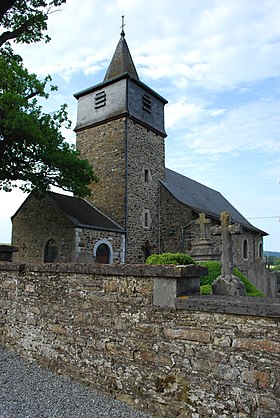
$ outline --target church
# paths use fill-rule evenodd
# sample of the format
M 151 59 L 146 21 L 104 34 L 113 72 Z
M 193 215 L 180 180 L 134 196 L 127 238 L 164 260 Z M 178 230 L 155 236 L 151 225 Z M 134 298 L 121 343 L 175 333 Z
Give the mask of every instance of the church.
M 191 254 L 198 259 L 221 259 L 221 238 L 211 234 L 211 227 L 219 225 L 221 212 L 229 212 L 233 223 L 241 224 L 242 234 L 232 236 L 233 243 L 234 263 L 245 272 L 247 267 L 262 256 L 263 238 L 266 233 L 253 226 L 218 192 L 165 167 L 165 143 L 164 108 L 168 101 L 140 80 L 127 44 L 123 30 L 103 81 L 74 95 L 77 101 L 76 145 L 82 156 L 90 161 L 99 180 L 91 185 L 92 195 L 86 199 L 50 192 L 41 199 L 36 199 L 31 193 L 13 216 L 12 244 L 19 249 L 13 256 L 13 262 L 72 262 L 123 263 L 142 264 L 151 253 L 182 252 Z M 200 254 L 202 242 L 206 252 Z

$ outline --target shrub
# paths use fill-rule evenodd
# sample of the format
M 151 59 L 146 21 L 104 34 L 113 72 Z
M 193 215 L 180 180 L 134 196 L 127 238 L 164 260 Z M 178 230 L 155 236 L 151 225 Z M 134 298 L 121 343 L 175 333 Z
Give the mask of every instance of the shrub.
M 160 254 L 153 254 L 148 257 L 146 261 L 146 264 L 160 264 L 162 265 L 167 264 L 182 265 L 195 264 L 195 263 L 193 259 L 190 255 L 182 253 L 164 253 Z
M 206 276 L 202 276 L 200 279 L 200 284 L 203 285 L 211 285 L 214 280 L 219 276 L 221 275 L 221 263 L 217 261 L 209 261 L 207 262 L 201 262 L 197 263 L 208 268 L 208 273 Z
M 204 292 L 209 288 L 205 287 L 209 285 L 211 286 L 212 283 L 217 277 L 221 275 L 221 263 L 216 261 L 210 261 L 206 262 L 199 262 L 199 264 L 208 268 L 208 275 L 200 277 L 200 283 L 203 288 L 204 288 Z M 257 296 L 264 297 L 265 295 L 260 291 L 249 281 L 247 277 L 242 274 L 239 269 L 235 268 L 234 267 L 233 274 L 241 279 L 245 286 L 247 296 Z M 203 293 L 205 294 L 209 294 L 209 293 Z
M 200 288 L 200 294 L 204 294 L 207 295 L 212 294 L 212 288 L 210 284 L 206 284 L 208 285 L 201 285 Z

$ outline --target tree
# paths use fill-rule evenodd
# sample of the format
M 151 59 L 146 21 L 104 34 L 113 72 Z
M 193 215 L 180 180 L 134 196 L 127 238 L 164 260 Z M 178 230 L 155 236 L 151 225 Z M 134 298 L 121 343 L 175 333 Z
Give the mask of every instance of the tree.
M 9 43 L 2 44 L 11 38 L 19 42 L 36 42 L 42 39 L 49 42 L 49 37 L 42 34 L 46 27 L 47 16 L 53 8 L 61 5 L 65 0 L 44 1 L 40 0 L 19 1 L 2 0 L 0 4 L 0 23 L 5 30 L 0 36 L 0 44 L 2 43 L 0 54 L 0 189 L 11 191 L 13 187 L 19 187 L 24 191 L 47 192 L 52 184 L 80 196 L 90 195 L 89 183 L 97 179 L 88 161 L 79 158 L 79 153 L 65 141 L 61 133 L 62 126 L 69 127 L 69 122 L 66 110 L 66 105 L 62 105 L 60 110 L 49 114 L 43 112 L 38 100 L 49 97 L 49 92 L 44 91 L 51 80 L 49 75 L 42 81 L 34 74 L 30 74 L 24 66 L 21 57 L 14 53 Z M 57 90 L 55 86 L 50 86 L 49 91 Z M 22 180 L 19 186 L 15 181 Z
M 10 40 L 15 40 L 15 42 L 22 42 L 26 43 L 37 42 L 43 39 L 47 42 L 51 40 L 48 35 L 44 35 L 43 33 L 47 28 L 47 21 L 49 14 L 53 12 L 58 7 L 67 2 L 64 0 L 1 0 L 0 5 L 0 24 L 5 31 L 0 35 L 0 47 L 6 42 Z

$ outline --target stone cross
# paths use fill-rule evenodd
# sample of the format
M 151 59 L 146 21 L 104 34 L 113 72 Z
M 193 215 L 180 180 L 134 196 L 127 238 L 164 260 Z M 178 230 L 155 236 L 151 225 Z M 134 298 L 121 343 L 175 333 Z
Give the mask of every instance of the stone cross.
M 200 225 L 200 232 L 201 236 L 200 237 L 201 239 L 205 239 L 206 237 L 206 225 L 212 222 L 211 221 L 211 220 L 206 218 L 205 215 L 205 213 L 201 213 L 200 212 L 199 217 L 195 222 L 196 224 Z
M 221 225 L 217 227 L 212 231 L 213 235 L 221 235 L 222 243 L 222 266 L 221 277 L 227 278 L 233 276 L 233 257 L 232 244 L 232 240 L 231 236 L 235 234 L 242 234 L 242 228 L 240 224 L 231 224 L 231 216 L 229 212 L 222 212 L 220 217 Z

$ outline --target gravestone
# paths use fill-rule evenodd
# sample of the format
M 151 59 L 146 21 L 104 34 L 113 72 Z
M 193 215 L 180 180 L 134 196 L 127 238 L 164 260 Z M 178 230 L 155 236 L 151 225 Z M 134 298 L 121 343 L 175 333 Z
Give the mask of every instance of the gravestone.
M 205 213 L 200 213 L 198 218 L 195 222 L 195 224 L 199 225 L 200 229 L 200 236 L 192 242 L 192 247 L 191 254 L 195 261 L 203 261 L 216 260 L 220 259 L 220 255 L 215 248 L 212 240 L 209 236 L 208 230 L 211 220 L 206 218 Z
M 220 218 L 221 226 L 215 227 L 212 231 L 212 235 L 221 235 L 222 247 L 222 256 L 221 261 L 222 263 L 221 274 L 212 284 L 212 293 L 217 295 L 240 296 L 245 296 L 246 294 L 245 287 L 242 281 L 238 277 L 234 276 L 233 271 L 234 266 L 233 262 L 232 239 L 232 235 L 242 233 L 242 228 L 240 224 L 231 224 L 231 217 L 230 213 L 226 212 L 222 212 Z

